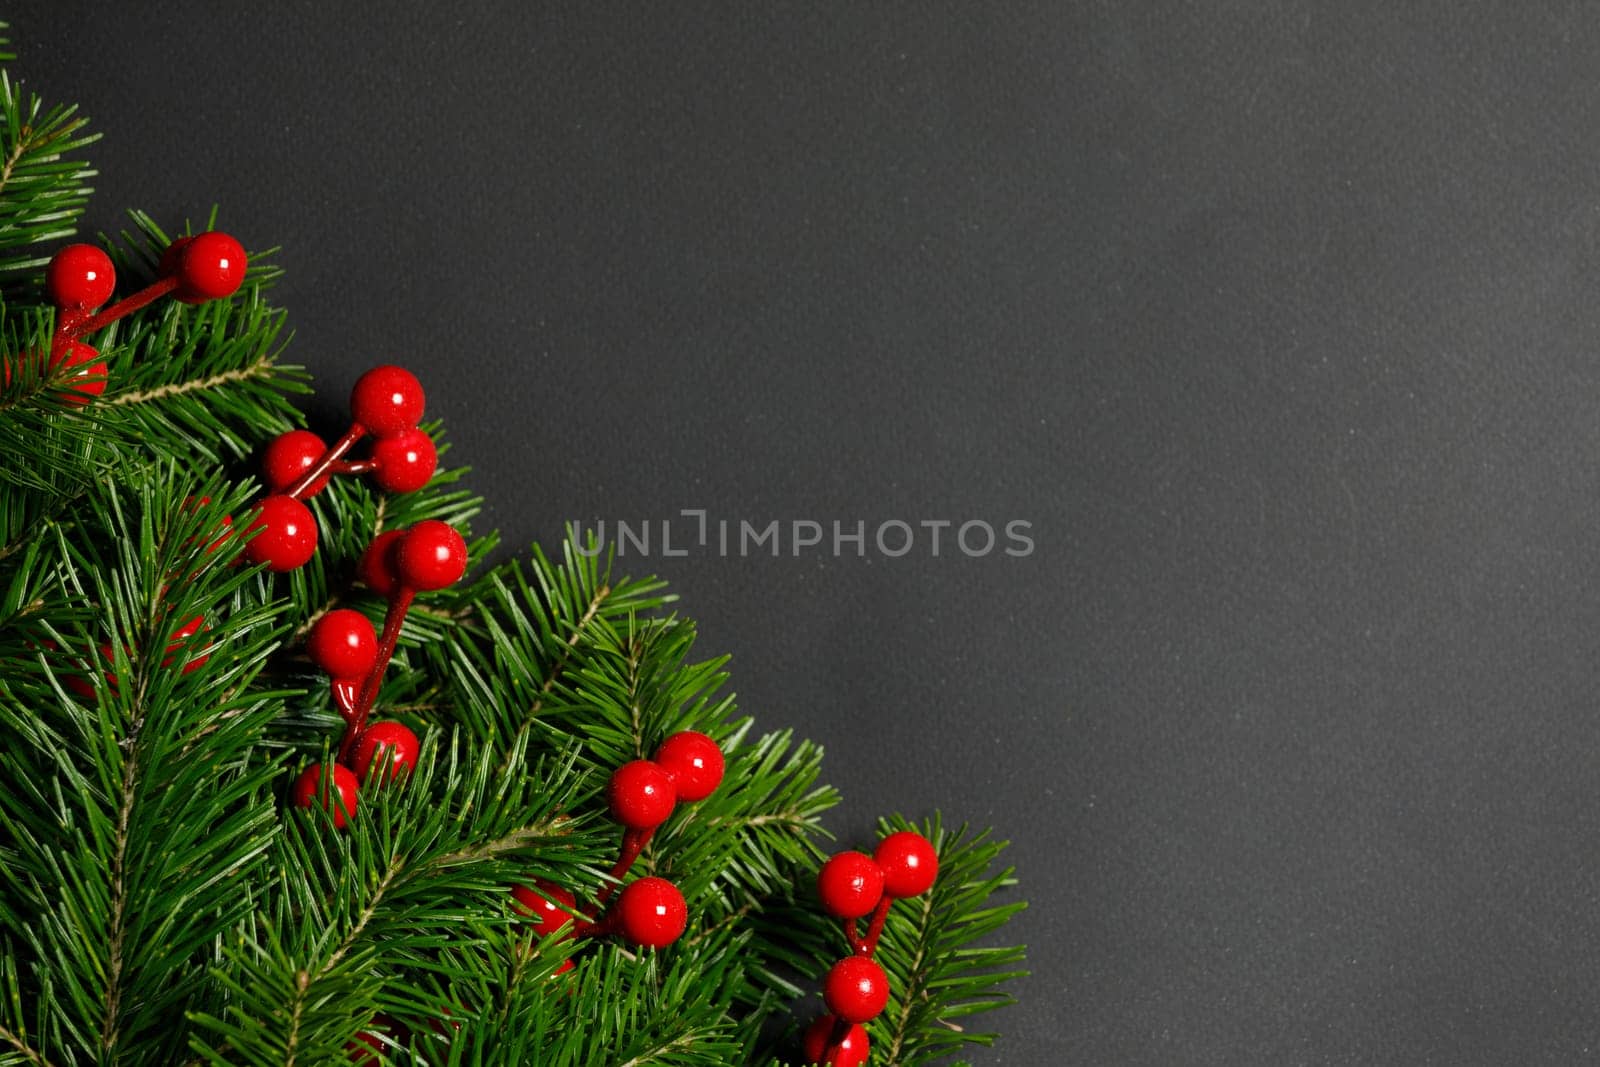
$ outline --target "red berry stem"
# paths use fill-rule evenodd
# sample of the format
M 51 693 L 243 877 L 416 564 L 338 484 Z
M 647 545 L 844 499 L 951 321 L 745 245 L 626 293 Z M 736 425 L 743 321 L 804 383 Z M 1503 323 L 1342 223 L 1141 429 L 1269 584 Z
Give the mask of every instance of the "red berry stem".
M 334 678 L 331 682 L 331 691 L 335 706 L 348 725 L 353 721 L 360 691 L 354 680 Z
M 590 937 L 604 937 L 616 933 L 620 926 L 620 913 L 613 911 L 607 911 L 603 916 L 584 922 L 580 922 L 575 925 L 571 936 L 575 939 Z
M 74 340 L 84 334 L 97 331 L 166 295 L 176 291 L 181 286 L 181 279 L 174 275 L 161 279 L 88 318 L 69 324 L 65 322 L 57 329 L 57 334 Z
M 373 459 L 346 461 L 333 464 L 330 469 L 337 474 L 343 474 L 356 475 L 368 473 L 377 469 L 378 465 Z
M 629 871 L 653 836 L 655 828 L 643 829 L 629 829 L 624 830 L 618 859 L 610 872 L 611 880 L 597 895 L 593 911 L 602 909 L 617 889 L 621 880 Z
M 379 641 L 377 658 L 362 687 L 347 722 L 345 734 L 340 746 L 339 761 L 346 764 L 353 758 L 356 745 L 376 700 L 383 676 L 395 650 L 404 619 L 416 594 L 416 589 L 401 584 L 390 595 L 383 628 Z
M 892 898 L 885 894 L 874 909 L 868 928 L 866 937 L 858 940 L 855 936 L 857 927 L 854 919 L 848 921 L 846 933 L 855 954 L 869 957 L 873 955 L 885 924 Z
M 300 477 L 283 494 L 300 500 L 309 495 L 308 490 L 333 468 L 343 455 L 351 449 L 367 432 L 365 427 L 358 423 L 353 423 L 349 430 L 330 447 L 315 464 L 305 470 Z

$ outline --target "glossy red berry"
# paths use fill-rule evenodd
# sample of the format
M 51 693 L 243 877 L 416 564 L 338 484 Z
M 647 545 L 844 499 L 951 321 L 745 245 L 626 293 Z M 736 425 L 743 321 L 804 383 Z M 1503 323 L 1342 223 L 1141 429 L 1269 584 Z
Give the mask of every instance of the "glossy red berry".
M 383 1013 L 377 1013 L 371 1020 L 345 1047 L 351 1064 L 374 1065 L 384 1062 L 387 1056 L 391 1061 L 406 1044 L 406 1028 L 396 1020 Z
M 398 722 L 385 721 L 372 723 L 364 730 L 357 742 L 353 760 L 353 768 L 359 781 L 369 784 L 384 783 L 409 775 L 416 765 L 420 747 L 418 739 L 409 728 Z
M 184 650 L 197 642 L 190 641 L 204 629 L 204 615 L 197 615 L 175 631 L 166 648 L 166 655 L 162 661 L 163 668 L 170 667 Z M 209 649 L 190 651 L 181 673 L 188 674 L 204 665 L 209 660 Z
M 419 379 L 403 368 L 392 365 L 382 365 L 366 372 L 358 380 L 352 390 L 350 404 L 353 420 L 370 433 L 385 436 L 416 427 L 424 412 L 424 395 Z
M 437 450 L 429 435 L 418 429 L 408 429 L 378 438 L 371 451 L 371 459 L 376 465 L 372 473 L 374 481 L 381 490 L 393 493 L 413 492 L 422 488 L 432 477 L 437 467 Z
M 650 876 L 641 878 L 627 885 L 621 892 L 616 903 L 621 931 L 629 941 L 642 946 L 659 948 L 671 944 L 681 936 L 687 924 L 687 907 L 682 894 L 673 883 L 662 878 Z
M 298 807 L 309 808 L 318 803 L 333 814 L 335 827 L 343 827 L 356 812 L 358 785 L 356 777 L 349 769 L 337 764 L 332 765 L 331 778 L 332 791 L 323 788 L 324 764 L 312 764 L 297 777 L 292 790 L 293 803 Z
M 835 855 L 825 862 L 819 871 L 817 881 L 819 897 L 824 908 L 830 915 L 842 919 L 852 919 L 866 916 L 876 908 L 883 896 L 884 886 L 883 872 L 874 859 L 856 851 L 846 851 Z
M 158 276 L 167 277 L 176 275 L 180 268 L 183 252 L 193 240 L 193 236 L 183 236 L 175 239 L 164 251 L 158 266 Z
M 86 404 L 92 398 L 103 394 L 107 383 L 107 363 L 98 359 L 98 350 L 82 342 L 72 341 L 52 348 L 51 367 L 53 371 L 64 365 L 68 372 L 60 375 L 64 390 L 59 394 L 66 402 L 79 406 Z
M 399 587 L 400 581 L 396 568 L 395 553 L 398 543 L 407 531 L 401 530 L 390 530 L 377 535 L 364 551 L 358 565 L 358 578 L 374 592 L 382 596 L 388 596 Z
M 670 775 L 658 764 L 645 760 L 635 760 L 623 765 L 613 772 L 608 787 L 608 802 L 612 815 L 627 828 L 635 830 L 652 830 L 661 825 L 671 815 L 676 799 L 676 792 Z
M 825 1059 L 837 1019 L 832 1015 L 822 1015 L 807 1028 L 802 1040 L 802 1048 L 806 1063 L 834 1067 L 860 1067 L 868 1062 L 870 1043 L 865 1028 L 858 1024 L 850 1024 L 843 1039 L 835 1049 L 831 1057 Z
M 852 1023 L 863 1024 L 878 1016 L 887 1004 L 889 989 L 887 976 L 879 964 L 866 956 L 851 956 L 836 962 L 823 982 L 824 1001 L 833 1014 Z
M 512 888 L 514 906 L 519 913 L 527 917 L 536 935 L 542 937 L 555 933 L 572 922 L 572 913 L 576 905 L 575 897 L 570 891 L 554 883 L 540 879 L 531 886 L 517 885 Z
M 296 499 L 283 495 L 265 497 L 257 506 L 247 529 L 248 540 L 243 553 L 251 563 L 264 563 L 273 571 L 282 572 L 294 570 L 308 562 L 316 552 L 317 532 L 314 518 L 306 505 Z
M 60 308 L 81 311 L 90 311 L 104 304 L 112 295 L 116 282 L 114 266 L 109 256 L 97 246 L 88 244 L 73 244 L 62 248 L 52 258 L 46 271 L 46 288 L 52 303 Z
M 316 621 L 307 638 L 307 651 L 313 662 L 322 670 L 337 679 L 363 679 L 375 666 L 377 655 L 377 638 L 371 622 L 359 612 L 352 609 L 333 609 Z
M 278 435 L 265 449 L 262 460 L 263 477 L 271 493 L 281 493 L 289 488 L 320 460 L 327 450 L 326 444 L 321 437 L 308 430 L 298 429 Z M 315 495 L 328 485 L 329 476 L 325 474 L 308 489 L 305 495 Z
M 57 674 L 66 688 L 84 700 L 91 701 L 97 699 L 96 686 L 87 675 L 79 673 Z M 110 692 L 116 693 L 118 689 L 118 680 L 116 674 L 110 669 L 115 653 L 110 643 L 102 643 L 99 647 L 101 661 L 106 667 L 103 674 Z M 92 665 L 79 659 L 78 665 L 92 673 Z M 55 642 L 47 641 L 44 646 L 53 651 L 55 650 Z
M 438 520 L 422 520 L 411 527 L 397 545 L 394 556 L 395 568 L 402 584 L 413 589 L 425 591 L 442 589 L 462 578 L 467 562 L 467 547 L 461 535 L 451 526 Z
M 901 898 L 917 896 L 926 891 L 934 884 L 938 871 L 937 855 L 931 843 L 920 834 L 910 831 L 901 831 L 889 835 L 876 848 L 874 858 L 883 872 L 884 890 L 890 897 Z
M 179 285 L 173 296 L 184 303 L 197 303 L 230 296 L 238 290 L 244 281 L 247 265 L 247 257 L 241 244 L 230 235 L 220 232 L 208 232 L 195 235 L 185 241 L 176 256 Z
M 705 734 L 694 731 L 681 731 L 666 738 L 657 749 L 653 759 L 672 777 L 678 799 L 688 802 L 695 802 L 710 796 L 720 784 L 724 773 L 724 756 L 716 742 Z

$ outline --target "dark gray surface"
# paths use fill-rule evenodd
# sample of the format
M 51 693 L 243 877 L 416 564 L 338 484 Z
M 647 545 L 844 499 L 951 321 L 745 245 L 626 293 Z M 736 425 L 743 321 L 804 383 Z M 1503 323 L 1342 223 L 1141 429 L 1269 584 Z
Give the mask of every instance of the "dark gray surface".
M 1025 559 L 916 550 L 901 559 L 660 557 L 639 563 L 672 579 L 712 651 L 731 651 L 744 709 L 822 740 L 847 802 L 833 823 L 849 841 L 880 811 L 942 809 L 1009 835 L 1031 909 L 1016 925 L 1036 969 L 987 1064 L 1577 1063 L 1600 1049 L 1600 852 L 1596 848 L 1597 541 L 1600 23 L 1589 4 L 1063 3 L 1031 9 L 949 4 L 593 8 L 259 5 L 250 15 L 57 1 L 13 14 L 24 76 L 54 98 L 79 100 L 104 133 L 97 223 L 134 204 L 171 223 L 214 202 L 248 245 L 282 244 L 297 360 L 315 369 L 331 407 L 370 362 L 395 359 L 416 368 L 510 541 L 554 540 L 565 520 L 661 520 L 696 506 L 733 521 L 1028 520 L 1037 548 Z

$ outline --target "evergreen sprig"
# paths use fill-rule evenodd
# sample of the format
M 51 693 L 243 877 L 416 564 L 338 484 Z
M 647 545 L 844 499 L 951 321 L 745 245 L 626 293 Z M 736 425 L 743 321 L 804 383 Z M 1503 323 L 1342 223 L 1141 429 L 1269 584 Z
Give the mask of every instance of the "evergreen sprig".
M 839 948 L 809 892 L 835 791 L 821 782 L 822 750 L 788 731 L 760 732 L 728 691 L 727 657 L 697 654 L 695 628 L 659 580 L 621 576 L 592 540 L 500 560 L 494 533 L 469 531 L 482 506 L 459 466 L 443 467 L 421 492 L 391 497 L 354 478 L 337 478 L 311 501 L 321 536 L 316 558 L 286 577 L 241 562 L 256 482 L 247 463 L 273 435 L 305 422 L 293 403 L 310 389 L 304 371 L 285 363 L 284 315 L 268 300 L 276 269 L 260 254 L 233 299 L 194 307 L 159 301 L 89 338 L 109 367 L 104 395 L 81 404 L 46 358 L 56 317 L 42 302 L 41 269 L 83 209 L 93 171 L 76 156 L 93 139 L 72 108 L 50 108 L 0 75 L 0 656 L 0 936 L 0 1066 L 346 1063 L 359 1033 L 373 1034 L 390 1064 L 715 1065 L 792 1061 L 801 988 Z M 374 535 L 436 518 L 469 533 L 470 580 L 418 598 L 378 695 L 379 714 L 406 722 L 424 738 L 418 766 L 405 780 L 365 787 L 350 825 L 287 803 L 287 784 L 302 767 L 327 758 L 342 721 L 303 649 L 311 625 L 335 606 L 381 621 L 385 602 L 353 581 L 354 563 Z M 876 1063 L 926 1064 L 991 1036 L 960 1029 L 972 1014 L 1005 1004 L 1021 951 L 989 944 L 1017 908 L 993 841 L 930 823 L 942 874 L 927 900 L 896 906 L 879 947 L 896 995 L 873 1031 Z M 613 939 L 533 938 L 508 889 L 543 879 L 572 890 L 584 910 L 610 889 L 620 833 L 604 797 L 610 772 L 682 729 L 708 733 L 726 753 L 726 779 L 709 798 L 677 807 L 632 871 L 673 878 L 689 903 L 688 931 L 667 949 L 639 950 Z M 153 278 L 171 236 L 138 212 L 109 247 L 123 279 Z M 452 459 L 441 422 L 426 423 L 442 457 Z

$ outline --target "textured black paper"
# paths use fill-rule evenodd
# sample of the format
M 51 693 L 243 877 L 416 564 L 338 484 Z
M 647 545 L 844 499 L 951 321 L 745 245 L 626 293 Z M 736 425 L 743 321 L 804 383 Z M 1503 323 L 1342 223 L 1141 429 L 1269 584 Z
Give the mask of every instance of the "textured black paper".
M 1600 1049 L 1599 539 L 1595 536 L 1600 426 L 1600 19 L 1587 3 L 1256 3 L 460 5 L 435 4 L 115 5 L 54 1 L 11 12 L 21 75 L 52 99 L 78 101 L 102 130 L 95 228 L 138 205 L 170 225 L 222 204 L 222 223 L 252 246 L 280 245 L 294 346 L 323 389 L 312 416 L 332 429 L 354 376 L 380 360 L 412 366 L 508 541 L 553 543 L 569 520 L 636 536 L 622 566 L 670 578 L 711 653 L 730 652 L 743 710 L 822 741 L 846 801 L 831 824 L 851 846 L 889 809 L 993 825 L 1014 843 L 1034 972 L 981 1064 L 1571 1064 Z

